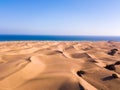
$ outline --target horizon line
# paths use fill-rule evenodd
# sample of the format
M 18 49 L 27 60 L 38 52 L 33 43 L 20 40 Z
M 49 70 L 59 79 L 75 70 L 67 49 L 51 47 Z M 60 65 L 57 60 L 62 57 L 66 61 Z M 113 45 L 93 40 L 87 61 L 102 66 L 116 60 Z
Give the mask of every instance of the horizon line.
M 100 37 L 98 36 L 103 37 L 120 37 L 120 35 L 56 35 L 52 34 L 54 35 L 48 34 L 0 34 L 0 36 L 8 35 L 13 36 L 23 36 L 21 35 L 30 36 L 97 36 Z

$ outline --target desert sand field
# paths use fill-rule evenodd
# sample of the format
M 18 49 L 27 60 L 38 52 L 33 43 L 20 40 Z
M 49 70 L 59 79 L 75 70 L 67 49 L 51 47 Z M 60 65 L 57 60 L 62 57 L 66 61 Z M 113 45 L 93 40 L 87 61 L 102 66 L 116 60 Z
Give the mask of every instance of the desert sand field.
M 74 42 L 70 42 L 52 41 L 54 42 L 46 41 L 15 41 L 11 42 L 0 42 L 0 90 L 120 90 L 120 42 L 108 41 L 100 41 L 94 42 L 88 41 Z

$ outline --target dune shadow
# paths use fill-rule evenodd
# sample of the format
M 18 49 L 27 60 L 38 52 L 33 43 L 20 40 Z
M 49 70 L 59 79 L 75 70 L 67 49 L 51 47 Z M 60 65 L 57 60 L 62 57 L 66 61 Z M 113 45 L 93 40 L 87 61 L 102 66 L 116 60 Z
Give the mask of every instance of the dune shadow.
M 64 83 L 60 86 L 58 90 L 85 90 L 83 86 L 76 82 L 66 82 Z
M 114 79 L 112 76 L 108 76 L 101 79 L 104 81 L 106 81 Z
M 79 90 L 85 90 L 83 86 L 79 84 Z
M 84 53 L 75 53 L 71 54 L 71 57 L 74 58 L 82 58 L 86 57 L 87 58 L 91 58 L 88 54 Z
M 3 64 L 5 62 L 0 62 L 0 64 Z
M 63 54 L 63 52 L 58 50 L 53 50 L 55 51 L 52 51 L 46 54 L 48 55 L 52 55 L 59 54 Z

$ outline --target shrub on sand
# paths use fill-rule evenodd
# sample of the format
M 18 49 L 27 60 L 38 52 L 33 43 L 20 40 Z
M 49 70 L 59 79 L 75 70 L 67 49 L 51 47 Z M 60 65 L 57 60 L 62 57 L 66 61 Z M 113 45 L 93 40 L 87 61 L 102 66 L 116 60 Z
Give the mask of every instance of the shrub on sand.
M 116 61 L 114 65 L 120 65 L 120 61 L 117 61 L 117 63 Z
M 82 76 L 84 74 L 86 74 L 86 72 L 82 70 L 78 71 L 77 70 L 77 75 Z
M 112 74 L 113 79 L 114 78 L 118 78 L 117 74 Z
M 109 51 L 108 54 L 113 56 L 118 50 L 119 49 L 111 49 L 110 53 Z
M 106 65 L 105 68 L 109 70 L 115 70 L 115 66 L 112 64 L 108 65 Z

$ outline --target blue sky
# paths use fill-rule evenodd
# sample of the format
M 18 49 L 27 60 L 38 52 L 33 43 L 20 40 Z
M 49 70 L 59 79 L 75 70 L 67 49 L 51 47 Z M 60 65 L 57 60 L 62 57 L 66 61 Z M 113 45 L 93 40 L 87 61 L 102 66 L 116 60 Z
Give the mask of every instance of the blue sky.
M 0 0 L 0 34 L 25 34 L 44 35 L 111 35 L 120 36 L 120 0 Z

